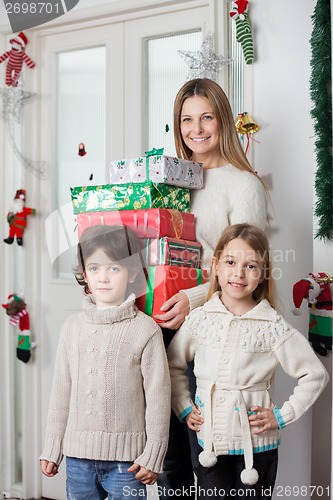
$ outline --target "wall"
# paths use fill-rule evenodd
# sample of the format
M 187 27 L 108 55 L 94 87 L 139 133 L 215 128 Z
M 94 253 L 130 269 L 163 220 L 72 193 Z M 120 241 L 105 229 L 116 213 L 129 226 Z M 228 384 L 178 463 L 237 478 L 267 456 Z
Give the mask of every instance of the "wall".
M 306 333 L 307 329 L 307 314 L 305 306 L 302 316 L 292 316 L 292 285 L 313 269 L 313 217 L 312 213 L 314 160 L 312 123 L 310 117 L 311 102 L 309 97 L 310 51 L 311 17 L 315 3 L 311 0 L 278 0 L 257 0 L 251 3 L 251 14 L 258 60 L 253 67 L 253 109 L 247 110 L 262 127 L 255 137 L 261 144 L 252 142 L 254 165 L 260 175 L 271 176 L 273 190 L 271 194 L 273 207 L 270 234 L 270 238 L 277 276 L 281 270 L 281 277 L 278 281 L 278 288 L 283 314 L 295 327 Z M 283 431 L 277 485 L 283 488 L 296 485 L 300 487 L 311 484 L 311 411 L 296 423 Z M 293 381 L 280 372 L 275 381 L 273 396 L 278 405 L 287 398 L 293 386 Z M 314 461 L 322 472 L 322 478 L 315 478 L 324 486 L 320 481 L 329 478 L 330 466 L 322 457 L 315 456 Z M 323 406 L 327 423 L 330 419 L 331 409 L 327 409 L 324 394 L 316 404 L 314 411 L 320 414 Z M 321 431 L 322 427 L 314 426 L 314 436 L 318 435 L 329 446 L 329 435 Z M 328 261 L 329 247 L 323 246 L 322 251 Z M 325 268 L 326 272 L 332 271 L 332 260 L 329 268 Z

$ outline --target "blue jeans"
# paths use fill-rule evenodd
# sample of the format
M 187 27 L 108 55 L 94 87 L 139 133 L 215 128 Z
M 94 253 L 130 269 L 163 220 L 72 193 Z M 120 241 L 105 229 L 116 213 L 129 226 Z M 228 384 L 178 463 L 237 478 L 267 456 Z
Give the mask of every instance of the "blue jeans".
M 135 478 L 135 473 L 126 471 L 134 462 L 103 461 L 66 457 L 66 486 L 67 500 L 102 500 L 106 498 L 113 500 L 131 499 L 135 498 L 140 499 L 146 499 L 146 486 Z

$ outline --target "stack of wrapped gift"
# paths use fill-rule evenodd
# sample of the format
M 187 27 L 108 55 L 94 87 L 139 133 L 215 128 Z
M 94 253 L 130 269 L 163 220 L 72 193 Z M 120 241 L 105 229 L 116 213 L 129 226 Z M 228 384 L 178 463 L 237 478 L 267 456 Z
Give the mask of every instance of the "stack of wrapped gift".
M 190 189 L 199 189 L 203 187 L 203 173 L 201 164 L 163 155 L 163 151 L 153 149 L 144 157 L 114 161 L 109 163 L 110 184 L 98 186 L 80 186 L 71 189 L 73 210 L 77 217 L 79 238 L 86 227 L 99 224 L 114 225 L 125 225 L 132 228 L 139 237 L 143 239 L 142 244 L 144 260 L 147 267 L 147 282 L 141 296 L 137 298 L 137 306 L 151 317 L 159 314 L 161 305 L 169 298 L 180 290 L 193 287 L 206 281 L 206 273 L 200 269 L 200 256 L 201 244 L 195 241 L 194 215 L 190 213 Z

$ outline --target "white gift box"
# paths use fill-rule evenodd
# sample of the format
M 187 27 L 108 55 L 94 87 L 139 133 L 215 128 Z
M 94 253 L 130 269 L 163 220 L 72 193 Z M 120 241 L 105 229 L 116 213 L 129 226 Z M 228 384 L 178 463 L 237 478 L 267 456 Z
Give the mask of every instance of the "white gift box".
M 156 154 L 158 155 L 151 155 L 130 159 L 117 160 L 109 162 L 109 183 L 114 184 L 135 183 L 147 181 L 151 181 L 155 183 L 162 183 L 190 189 L 199 189 L 203 188 L 203 167 L 201 163 L 181 159 L 169 156 Z

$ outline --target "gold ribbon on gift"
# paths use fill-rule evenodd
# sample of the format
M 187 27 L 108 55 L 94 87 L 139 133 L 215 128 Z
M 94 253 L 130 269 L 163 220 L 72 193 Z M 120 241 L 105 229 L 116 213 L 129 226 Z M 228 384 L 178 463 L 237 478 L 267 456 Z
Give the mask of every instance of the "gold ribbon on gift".
M 182 217 L 181 212 L 178 211 L 174 209 L 168 209 L 169 214 L 170 212 L 171 219 L 171 223 L 175 233 L 175 238 L 180 239 L 182 235 L 183 227 L 184 222 Z

